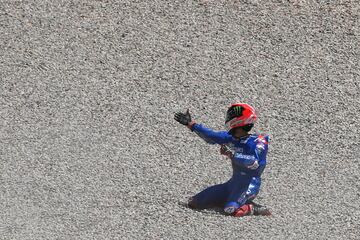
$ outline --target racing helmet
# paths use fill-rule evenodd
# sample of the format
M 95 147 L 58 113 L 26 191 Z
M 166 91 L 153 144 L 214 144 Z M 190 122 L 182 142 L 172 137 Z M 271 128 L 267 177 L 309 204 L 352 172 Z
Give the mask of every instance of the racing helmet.
M 256 113 L 254 108 L 248 104 L 244 103 L 233 103 L 228 109 L 226 113 L 226 117 L 225 124 L 226 129 L 231 133 L 233 129 L 240 127 L 244 129 L 246 132 L 250 131 L 254 124 L 257 118 Z

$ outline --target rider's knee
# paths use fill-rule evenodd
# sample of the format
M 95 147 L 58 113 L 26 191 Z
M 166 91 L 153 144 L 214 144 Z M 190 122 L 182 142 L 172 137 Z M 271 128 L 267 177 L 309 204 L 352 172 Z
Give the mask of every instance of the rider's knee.
M 193 197 L 192 197 L 188 199 L 188 203 L 187 204 L 189 208 L 193 209 L 197 209 L 199 208 L 195 198 Z

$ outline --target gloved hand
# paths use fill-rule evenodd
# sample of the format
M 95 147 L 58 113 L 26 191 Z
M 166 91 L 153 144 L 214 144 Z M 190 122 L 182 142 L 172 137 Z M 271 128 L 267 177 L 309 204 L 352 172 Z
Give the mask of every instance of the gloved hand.
M 220 152 L 221 154 L 226 156 L 230 158 L 232 158 L 234 155 L 233 151 L 227 146 L 225 145 L 221 145 Z
M 174 119 L 178 122 L 186 126 L 191 127 L 194 123 L 191 118 L 191 116 L 189 112 L 189 109 L 184 113 L 179 112 L 175 113 Z

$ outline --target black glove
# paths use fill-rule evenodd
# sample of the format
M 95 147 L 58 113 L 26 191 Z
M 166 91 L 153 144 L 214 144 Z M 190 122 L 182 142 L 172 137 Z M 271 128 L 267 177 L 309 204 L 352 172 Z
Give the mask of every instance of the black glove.
M 188 126 L 192 121 L 190 113 L 189 114 L 189 109 L 184 113 L 179 112 L 175 113 L 174 119 L 178 122 L 186 126 Z

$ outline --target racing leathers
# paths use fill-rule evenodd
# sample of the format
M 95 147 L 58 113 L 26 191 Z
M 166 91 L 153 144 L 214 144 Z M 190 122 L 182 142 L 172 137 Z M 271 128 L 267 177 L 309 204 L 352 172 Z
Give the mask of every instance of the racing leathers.
M 222 207 L 226 213 L 233 214 L 245 204 L 255 198 L 259 192 L 261 183 L 261 175 L 266 165 L 266 157 L 268 149 L 269 135 L 255 134 L 245 136 L 238 139 L 234 137 L 226 131 L 215 131 L 200 124 L 195 123 L 190 126 L 190 130 L 194 132 L 209 144 L 218 144 L 226 148 L 231 154 L 227 154 L 231 160 L 233 171 L 232 177 L 227 182 L 209 187 L 192 197 L 189 202 L 189 206 L 193 208 L 202 209 L 213 207 Z

